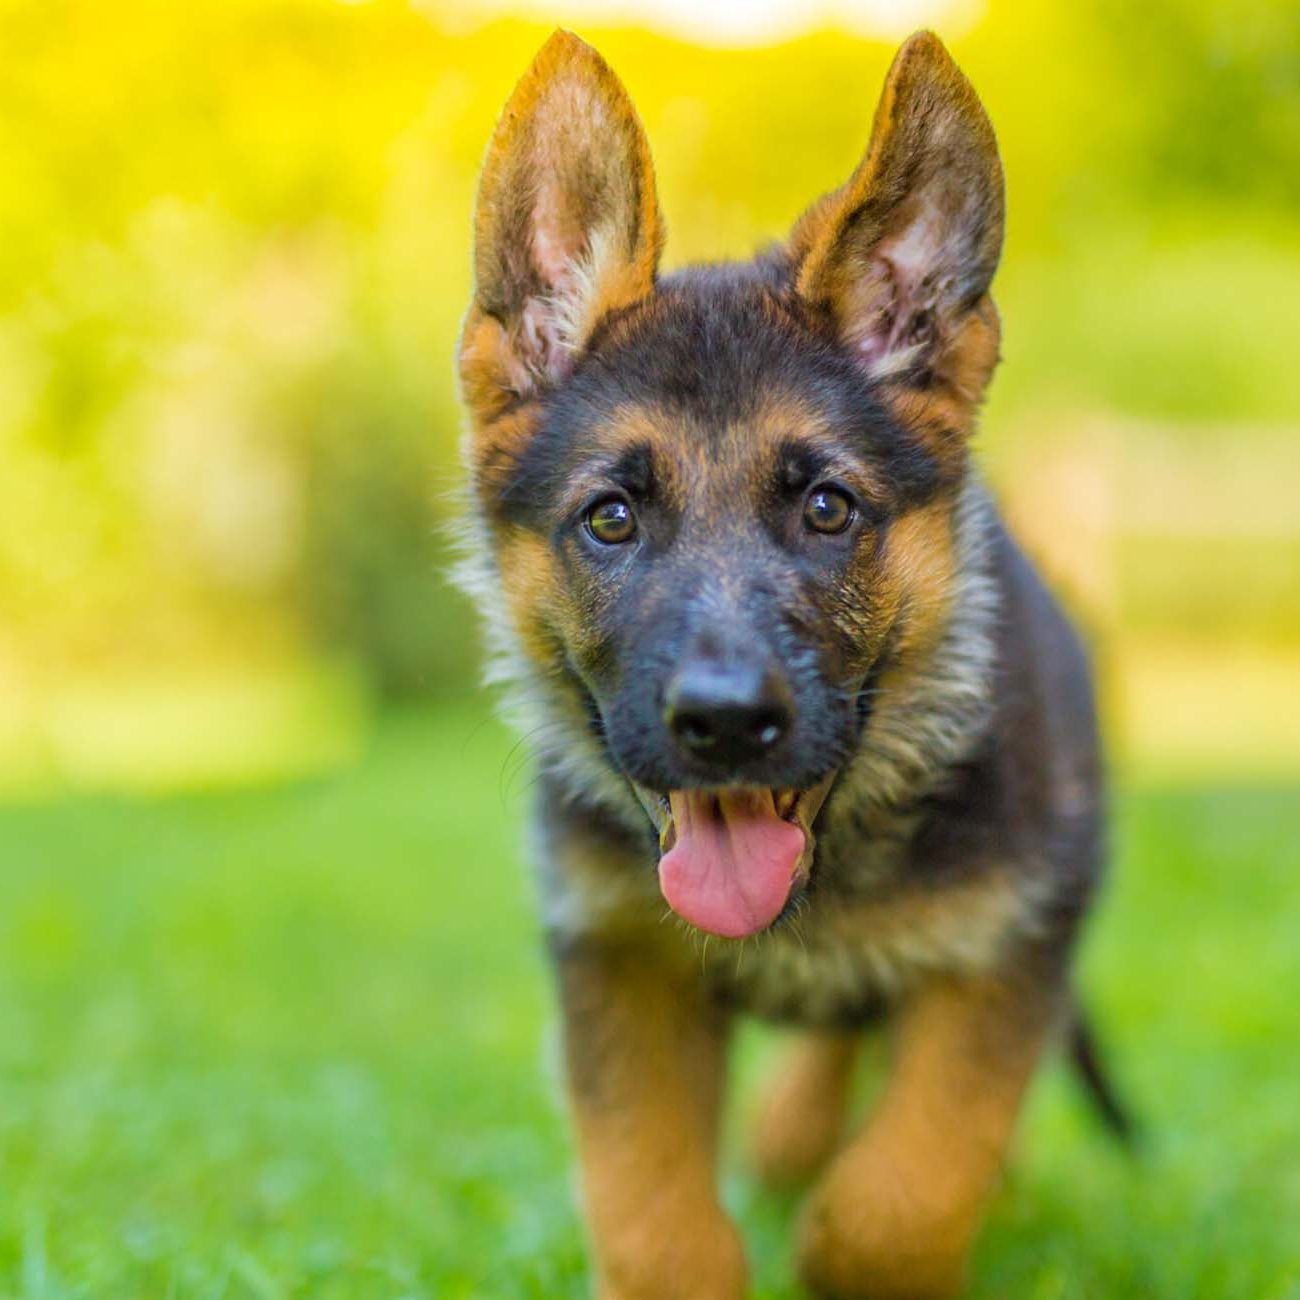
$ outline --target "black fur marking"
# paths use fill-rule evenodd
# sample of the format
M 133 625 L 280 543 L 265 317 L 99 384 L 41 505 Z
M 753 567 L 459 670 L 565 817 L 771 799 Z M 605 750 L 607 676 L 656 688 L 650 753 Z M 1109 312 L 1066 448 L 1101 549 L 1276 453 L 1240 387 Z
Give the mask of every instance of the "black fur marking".
M 880 689 L 879 685 L 881 677 L 890 660 L 890 649 L 888 644 L 875 659 L 855 697 L 855 707 L 859 742 L 868 725 L 875 706 L 874 701 Z
M 655 485 L 653 451 L 648 445 L 636 444 L 624 449 L 608 469 L 609 477 L 623 487 L 633 499 L 643 500 L 652 495 Z

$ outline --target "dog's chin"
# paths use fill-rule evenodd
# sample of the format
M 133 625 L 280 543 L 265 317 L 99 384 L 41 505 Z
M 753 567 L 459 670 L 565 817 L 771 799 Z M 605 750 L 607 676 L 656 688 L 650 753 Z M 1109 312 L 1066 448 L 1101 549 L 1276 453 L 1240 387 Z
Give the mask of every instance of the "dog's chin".
M 660 888 L 673 911 L 701 932 L 739 940 L 775 928 L 795 911 L 814 867 L 817 819 L 839 771 L 833 769 L 808 788 L 776 788 L 739 784 L 658 792 L 633 780 L 632 785 L 658 836 Z

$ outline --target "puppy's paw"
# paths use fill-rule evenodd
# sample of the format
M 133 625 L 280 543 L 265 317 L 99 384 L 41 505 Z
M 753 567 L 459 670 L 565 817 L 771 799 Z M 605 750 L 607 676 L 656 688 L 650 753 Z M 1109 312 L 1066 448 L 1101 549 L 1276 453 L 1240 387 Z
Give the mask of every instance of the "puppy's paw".
M 598 1300 L 744 1300 L 747 1283 L 747 1269 L 741 1237 L 732 1223 L 720 1214 L 682 1223 L 679 1230 L 644 1235 L 639 1241 L 626 1240 L 604 1260 L 597 1289 Z
M 965 1218 L 913 1199 L 904 1185 L 882 1172 L 876 1177 L 840 1163 L 833 1166 L 806 1206 L 799 1228 L 798 1255 L 800 1273 L 809 1290 L 821 1300 L 953 1300 L 963 1291 L 970 1234 Z

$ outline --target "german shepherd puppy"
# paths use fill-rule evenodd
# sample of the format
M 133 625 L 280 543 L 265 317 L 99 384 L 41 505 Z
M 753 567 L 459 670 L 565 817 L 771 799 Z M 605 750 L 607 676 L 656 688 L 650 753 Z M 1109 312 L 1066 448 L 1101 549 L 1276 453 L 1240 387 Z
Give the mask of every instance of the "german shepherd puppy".
M 542 900 L 562 1008 L 566 1070 L 601 1300 L 738 1300 L 746 1285 L 742 1244 L 717 1199 L 715 1147 L 727 1025 L 741 1011 L 801 1026 L 800 1043 L 764 1111 L 755 1146 L 760 1170 L 775 1181 L 820 1175 L 801 1219 L 798 1260 L 809 1288 L 825 1298 L 948 1297 L 957 1292 L 1030 1078 L 1055 1025 L 1073 1021 L 1068 960 L 1101 864 L 1102 796 L 1090 676 L 1078 639 L 1002 525 L 969 460 L 969 440 L 999 352 L 999 320 L 989 293 L 1004 234 L 1003 179 L 993 131 L 974 91 L 933 34 L 910 38 L 890 68 L 865 157 L 846 183 L 808 208 L 785 243 L 748 262 L 657 274 L 664 233 L 647 139 L 624 89 L 596 51 L 561 31 L 546 43 L 507 104 L 487 153 L 475 217 L 475 287 L 459 351 L 475 512 L 473 576 L 503 678 L 513 684 L 540 772 L 535 828 Z M 862 1028 L 887 1017 L 893 1057 L 884 1091 L 863 1130 L 841 1142 L 848 1081 Z

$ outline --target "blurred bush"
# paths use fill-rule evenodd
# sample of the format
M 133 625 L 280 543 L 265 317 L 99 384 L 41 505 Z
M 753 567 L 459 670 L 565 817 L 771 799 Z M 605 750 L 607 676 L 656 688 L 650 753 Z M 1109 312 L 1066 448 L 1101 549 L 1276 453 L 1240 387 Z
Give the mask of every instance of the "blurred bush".
M 460 688 L 475 658 L 473 622 L 445 582 L 444 527 L 456 509 L 458 416 L 451 354 L 468 287 L 468 233 L 475 172 L 497 110 L 546 30 L 517 20 L 477 27 L 455 6 L 291 0 L 0 0 L 0 629 L 0 686 L 106 671 L 150 671 L 347 654 L 385 695 Z M 1007 158 L 1012 220 L 1000 290 L 1008 358 L 989 411 L 988 459 L 1026 529 L 1114 625 L 1198 636 L 1214 618 L 1256 636 L 1300 642 L 1300 532 L 1294 510 L 1300 371 L 1292 357 L 1300 315 L 1300 29 L 1292 3 L 1086 0 L 1065 7 L 999 0 L 953 45 L 990 106 Z M 781 234 L 805 203 L 844 176 L 862 149 L 890 48 L 827 32 L 775 49 L 718 52 L 624 29 L 590 33 L 629 83 L 657 151 L 673 262 L 736 253 Z M 1088 544 L 1061 545 L 1061 520 L 1073 518 Z M 1201 474 L 1189 479 L 1167 431 Z M 1225 466 L 1244 466 L 1224 498 Z

